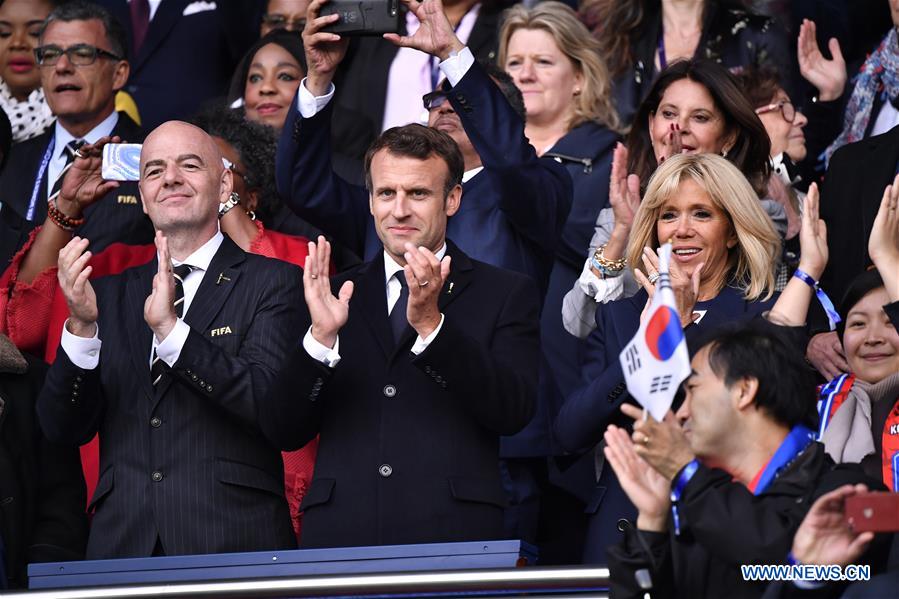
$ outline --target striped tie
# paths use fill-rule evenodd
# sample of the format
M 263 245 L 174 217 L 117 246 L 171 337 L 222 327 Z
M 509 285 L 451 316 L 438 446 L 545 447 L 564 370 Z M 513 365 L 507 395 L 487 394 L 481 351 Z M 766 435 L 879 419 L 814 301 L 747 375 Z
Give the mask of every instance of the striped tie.
M 66 160 L 66 164 L 58 176 L 52 188 L 50 196 L 48 196 L 48 201 L 51 201 L 59 195 L 64 177 L 67 172 L 71 167 L 75 159 L 75 153 L 81 146 L 85 145 L 85 141 L 81 140 L 72 140 L 64 148 Z
M 186 264 L 182 264 L 173 268 L 173 274 L 175 286 L 174 291 L 174 306 L 177 317 L 181 318 L 183 314 L 184 303 L 185 299 L 183 286 L 184 278 L 190 274 L 195 267 Z M 158 357 L 154 346 L 153 353 L 153 358 L 151 368 L 151 376 L 154 386 L 159 382 L 165 370 L 162 360 Z

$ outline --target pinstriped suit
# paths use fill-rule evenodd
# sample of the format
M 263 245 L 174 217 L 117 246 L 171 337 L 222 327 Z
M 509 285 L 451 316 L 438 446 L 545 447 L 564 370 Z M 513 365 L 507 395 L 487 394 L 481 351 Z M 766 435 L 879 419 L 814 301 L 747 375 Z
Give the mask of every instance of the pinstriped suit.
M 143 307 L 157 269 L 156 261 L 94 282 L 99 313 L 99 332 L 103 342 L 98 368 L 88 371 L 80 369 L 60 350 L 38 402 L 39 419 L 48 437 L 58 442 L 81 443 L 98 431 L 100 435 L 100 478 L 90 506 L 95 511 L 86 554 L 89 559 L 151 555 L 158 537 L 167 555 L 291 548 L 295 543 L 283 490 L 283 469 L 279 447 L 296 447 L 295 426 L 264 416 L 271 407 L 271 383 L 289 349 L 297 346 L 302 296 L 299 268 L 282 262 L 244 253 L 227 236 L 213 259 L 183 320 L 192 328 L 177 361 L 153 388 L 148 364 L 152 333 L 143 318 Z

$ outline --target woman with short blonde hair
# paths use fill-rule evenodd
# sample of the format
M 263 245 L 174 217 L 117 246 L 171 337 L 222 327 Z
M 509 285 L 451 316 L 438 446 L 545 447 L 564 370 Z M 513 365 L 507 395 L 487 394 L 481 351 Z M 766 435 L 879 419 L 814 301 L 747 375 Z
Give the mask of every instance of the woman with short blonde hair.
M 658 240 L 657 227 L 665 202 L 678 192 L 684 179 L 689 178 L 705 191 L 712 203 L 725 213 L 736 236 L 737 244 L 728 249 L 729 280 L 720 281 L 721 285 L 731 283 L 740 286 L 746 300 L 769 299 L 774 291 L 774 265 L 779 254 L 780 238 L 768 216 L 762 208 L 752 187 L 740 171 L 728 160 L 714 154 L 679 155 L 665 161 L 650 178 L 645 195 L 635 215 L 626 255 L 630 268 L 640 268 L 647 275 L 642 258 L 645 247 L 656 248 L 665 240 Z M 713 287 L 720 282 L 711 281 Z

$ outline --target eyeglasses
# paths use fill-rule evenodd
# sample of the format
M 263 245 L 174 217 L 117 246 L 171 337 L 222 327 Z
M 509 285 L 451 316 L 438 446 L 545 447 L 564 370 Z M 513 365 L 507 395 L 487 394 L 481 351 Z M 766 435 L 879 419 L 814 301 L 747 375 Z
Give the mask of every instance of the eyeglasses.
M 292 31 L 300 31 L 304 29 L 306 21 L 305 17 L 294 19 L 288 19 L 285 15 L 274 13 L 276 14 L 266 14 L 262 16 L 262 23 L 272 29 L 284 29 Z
M 424 107 L 427 110 L 435 109 L 442 105 L 447 99 L 447 95 L 441 90 L 435 90 L 424 95 L 422 99 Z
M 792 103 L 788 100 L 782 100 L 779 102 L 770 104 L 756 109 L 755 114 L 759 115 L 776 110 L 780 110 L 783 117 L 786 122 L 791 123 L 795 120 L 796 112 Z
M 87 66 L 93 64 L 99 56 L 115 60 L 123 60 L 123 58 L 108 51 L 86 44 L 76 44 L 64 49 L 57 45 L 47 45 L 38 47 L 33 50 L 37 61 L 40 66 L 55 66 L 64 53 L 68 60 L 72 65 L 79 66 Z

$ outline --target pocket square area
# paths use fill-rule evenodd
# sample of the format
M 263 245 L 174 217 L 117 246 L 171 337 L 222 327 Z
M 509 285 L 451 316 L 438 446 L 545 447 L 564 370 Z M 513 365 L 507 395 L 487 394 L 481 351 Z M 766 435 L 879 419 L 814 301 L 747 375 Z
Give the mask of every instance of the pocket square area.
M 207 11 L 215 10 L 217 7 L 216 2 L 212 1 L 197 1 L 191 3 L 185 7 L 182 16 L 187 16 Z

